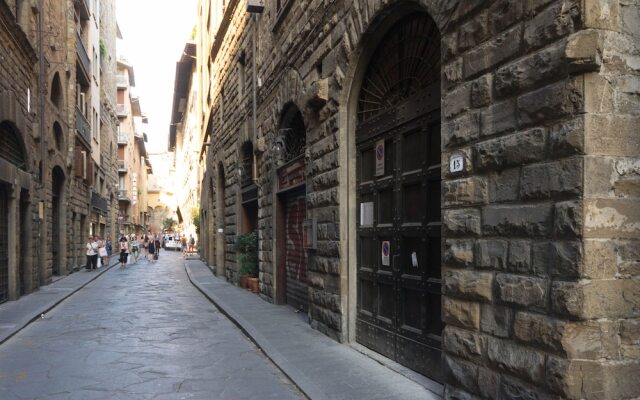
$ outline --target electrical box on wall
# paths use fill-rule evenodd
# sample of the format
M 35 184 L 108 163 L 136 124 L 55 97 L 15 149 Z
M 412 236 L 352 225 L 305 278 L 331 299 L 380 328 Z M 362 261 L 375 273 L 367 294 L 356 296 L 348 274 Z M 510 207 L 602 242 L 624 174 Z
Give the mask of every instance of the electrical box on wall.
M 304 249 L 309 250 L 317 250 L 317 221 L 315 217 L 310 219 L 305 219 L 303 222 L 303 245 Z
M 264 0 L 247 0 L 246 9 L 247 12 L 254 13 L 262 13 L 264 10 Z

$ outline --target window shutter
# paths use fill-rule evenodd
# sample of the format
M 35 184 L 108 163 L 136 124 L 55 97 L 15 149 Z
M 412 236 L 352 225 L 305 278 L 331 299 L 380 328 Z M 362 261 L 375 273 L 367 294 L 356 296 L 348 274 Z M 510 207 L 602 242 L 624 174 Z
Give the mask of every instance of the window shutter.
M 87 155 L 87 169 L 86 184 L 90 186 L 92 186 L 94 182 L 93 181 L 93 161 L 90 155 Z
M 74 156 L 74 173 L 75 177 L 79 178 L 83 178 L 84 170 L 83 158 L 83 154 L 79 147 L 75 147 Z

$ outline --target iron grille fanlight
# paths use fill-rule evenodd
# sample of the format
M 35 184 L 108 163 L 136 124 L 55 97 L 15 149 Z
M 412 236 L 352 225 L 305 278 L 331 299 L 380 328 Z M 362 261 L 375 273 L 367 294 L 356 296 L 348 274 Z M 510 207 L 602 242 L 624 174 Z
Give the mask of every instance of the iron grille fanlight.
M 20 169 L 25 170 L 27 166 L 25 157 L 19 134 L 7 123 L 5 122 L 0 125 L 0 157 L 5 159 Z
M 370 119 L 378 114 L 399 104 L 424 90 L 430 85 L 440 80 L 440 36 L 437 27 L 430 17 L 423 15 L 411 15 L 395 25 L 379 45 L 370 62 L 363 81 L 358 104 L 358 122 L 363 122 Z
M 290 128 L 283 128 L 279 130 L 279 136 L 276 138 L 274 147 L 276 159 L 278 160 L 278 165 L 283 165 L 305 154 L 306 143 L 305 132 Z

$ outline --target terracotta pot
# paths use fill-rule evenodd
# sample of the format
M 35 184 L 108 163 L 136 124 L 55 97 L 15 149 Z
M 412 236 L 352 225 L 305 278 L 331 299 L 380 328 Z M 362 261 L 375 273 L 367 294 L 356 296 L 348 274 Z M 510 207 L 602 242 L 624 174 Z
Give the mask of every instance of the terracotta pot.
M 259 279 L 257 278 L 251 277 L 249 278 L 248 279 L 248 289 L 252 291 L 254 293 L 258 293 L 259 291 Z
M 239 286 L 246 289 L 249 288 L 249 283 L 248 281 L 249 277 L 247 276 L 241 276 L 239 282 Z

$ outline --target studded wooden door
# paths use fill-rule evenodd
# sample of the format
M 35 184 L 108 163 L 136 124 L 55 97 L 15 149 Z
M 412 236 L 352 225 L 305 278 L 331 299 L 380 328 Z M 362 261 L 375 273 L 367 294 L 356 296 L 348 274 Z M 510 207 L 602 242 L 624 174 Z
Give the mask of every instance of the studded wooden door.
M 286 282 L 286 303 L 297 309 L 308 310 L 307 276 L 307 261 L 306 252 L 303 247 L 303 223 L 306 211 L 305 195 L 304 191 L 296 191 L 294 193 L 288 194 L 286 198 L 285 237 L 286 243 L 285 248 Z
M 9 228 L 8 221 L 8 192 L 5 186 L 0 184 L 0 303 L 8 300 L 9 283 L 8 274 L 8 253 L 9 249 L 8 244 L 8 232 Z
M 358 235 L 357 248 L 358 306 L 356 337 L 358 342 L 404 365 L 436 380 L 442 381 L 440 358 L 442 324 L 441 319 L 441 290 L 440 271 L 441 263 L 440 166 L 440 98 L 439 37 L 437 29 L 428 16 L 413 15 L 398 22 L 385 37 L 374 54 L 363 83 L 360 99 L 357 132 L 357 167 Z

